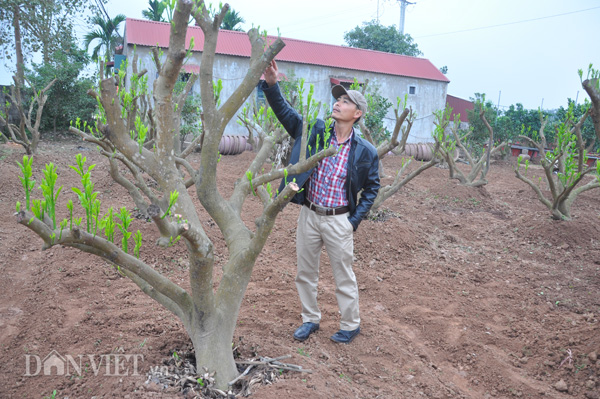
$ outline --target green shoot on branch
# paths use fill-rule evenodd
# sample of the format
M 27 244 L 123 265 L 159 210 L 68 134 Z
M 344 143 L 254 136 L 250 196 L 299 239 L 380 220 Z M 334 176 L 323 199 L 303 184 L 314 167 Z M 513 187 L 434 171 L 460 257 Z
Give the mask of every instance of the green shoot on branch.
M 213 89 L 215 102 L 218 108 L 219 106 L 220 108 L 221 100 L 221 92 L 223 88 L 223 84 L 221 79 L 218 79 L 216 83 L 214 81 L 213 84 Z
M 137 140 L 139 149 L 139 153 L 142 154 L 143 145 L 144 145 L 147 136 L 148 128 L 149 127 L 145 126 L 141 119 L 139 115 L 137 115 L 136 118 L 135 123 L 135 127 L 137 134 Z
M 36 218 L 37 218 L 43 221 L 45 213 L 46 205 L 45 200 L 37 200 L 37 199 L 32 201 L 32 206 L 31 210 L 32 210 Z
M 67 203 L 67 208 L 69 211 L 69 218 L 70 224 L 69 228 L 72 229 L 73 221 L 73 203 L 71 199 L 69 199 Z
M 273 198 L 273 195 L 272 186 L 270 182 L 266 184 L 266 190 L 270 198 Z
M 66 219 L 63 219 L 60 223 L 59 241 L 61 240 L 62 236 L 63 229 L 64 229 L 68 226 L 66 225 L 70 222 Z
M 132 233 L 127 231 L 133 219 L 131 218 L 130 214 L 126 208 L 120 208 L 120 212 L 116 217 L 122 222 L 119 224 L 117 224 L 119 229 L 123 235 L 122 240 L 122 248 L 125 253 L 128 253 L 128 239 L 131 237 Z
M 32 165 L 33 157 L 29 157 L 26 155 L 24 155 L 22 164 L 17 161 L 17 163 L 19 166 L 23 175 L 24 176 L 19 176 L 25 191 L 26 201 L 26 211 L 31 209 L 30 197 L 31 199 L 31 192 L 35 185 L 35 180 L 32 180 Z
M 170 214 L 172 208 L 177 200 L 179 195 L 178 191 L 174 190 L 175 191 L 170 192 L 170 196 L 169 203 L 168 207 L 166 211 L 161 217 L 161 219 L 163 219 L 168 215 Z
M 99 217 L 100 209 L 100 204 L 101 204 L 100 200 L 96 199 L 93 201 L 92 210 L 92 216 L 94 223 L 94 236 L 96 236 L 100 221 Z
M 55 210 L 56 202 L 60 193 L 62 189 L 62 185 L 57 189 L 55 194 L 55 187 L 57 179 L 56 167 L 52 163 L 44 165 L 46 166 L 44 173 L 44 178 L 40 186 L 41 190 L 46 201 L 46 210 L 53 223 L 53 228 L 56 229 L 56 214 Z
M 76 155 L 77 167 L 70 165 L 68 166 L 76 171 L 81 178 L 82 190 L 75 187 L 71 190 L 76 193 L 80 201 L 80 203 L 86 212 L 86 222 L 87 232 L 91 232 L 91 228 L 93 219 L 93 204 L 99 192 L 93 192 L 94 185 L 91 181 L 91 172 L 96 165 L 94 164 L 90 165 L 86 171 L 85 167 L 86 157 L 82 157 L 81 153 Z
M 114 237 L 115 225 L 113 211 L 113 209 L 114 208 L 110 207 L 107 213 L 101 221 L 100 224 L 100 229 L 104 229 L 107 240 L 114 243 Z
M 141 230 L 137 230 L 136 234 L 134 235 L 134 239 L 135 243 L 134 252 L 135 256 L 139 259 L 140 255 L 140 250 L 142 243 L 142 235 L 140 231 Z
M 256 196 L 256 193 L 253 187 L 252 180 L 253 176 L 251 171 L 247 171 L 246 174 L 246 176 L 250 184 L 251 190 L 254 196 Z
M 172 236 L 171 235 L 170 240 L 168 246 L 168 247 L 172 247 L 174 245 L 180 240 L 181 236 L 177 236 L 174 240 Z

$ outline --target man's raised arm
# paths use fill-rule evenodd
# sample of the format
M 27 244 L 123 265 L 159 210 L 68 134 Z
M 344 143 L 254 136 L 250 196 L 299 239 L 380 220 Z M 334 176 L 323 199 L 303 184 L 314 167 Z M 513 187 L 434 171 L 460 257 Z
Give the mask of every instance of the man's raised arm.
M 296 138 L 302 134 L 302 119 L 296 110 L 292 108 L 284 98 L 277 83 L 278 69 L 276 61 L 272 60 L 270 65 L 265 69 L 264 74 L 265 82 L 261 87 L 270 106 L 280 122 L 291 137 Z

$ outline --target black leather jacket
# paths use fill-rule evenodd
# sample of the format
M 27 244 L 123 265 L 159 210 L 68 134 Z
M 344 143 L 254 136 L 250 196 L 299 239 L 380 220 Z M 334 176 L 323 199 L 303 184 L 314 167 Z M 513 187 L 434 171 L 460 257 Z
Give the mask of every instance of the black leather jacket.
M 356 132 L 352 135 L 351 146 L 348 161 L 348 171 L 345 186 L 346 194 L 350 209 L 349 220 L 356 230 L 362 219 L 369 211 L 380 187 L 379 173 L 378 169 L 379 163 L 376 149 L 366 140 L 358 136 Z M 269 103 L 278 119 L 291 137 L 295 139 L 291 155 L 290 163 L 294 164 L 298 162 L 300 154 L 302 127 L 302 118 L 295 109 L 291 107 L 283 97 L 278 84 L 270 87 L 264 81 L 261 87 Z M 323 150 L 325 142 L 324 138 L 325 124 L 324 120 L 318 119 L 310 131 L 307 143 L 307 156 L 313 156 L 319 150 Z M 306 172 L 296 175 L 289 175 L 286 179 L 288 183 L 294 180 L 303 189 L 294 196 L 291 202 L 299 204 L 304 204 L 309 182 L 309 177 L 313 171 L 312 169 Z M 282 192 L 286 181 L 282 181 L 278 191 Z M 359 202 L 357 203 L 358 193 L 362 191 Z M 327 143 L 332 140 L 329 136 Z

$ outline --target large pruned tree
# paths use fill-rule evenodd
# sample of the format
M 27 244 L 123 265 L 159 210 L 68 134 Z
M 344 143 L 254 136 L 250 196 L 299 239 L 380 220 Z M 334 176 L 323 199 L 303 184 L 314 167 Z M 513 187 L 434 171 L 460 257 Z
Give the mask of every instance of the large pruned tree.
M 600 69 L 594 69 L 592 64 L 589 65 L 587 76 L 585 80 L 583 80 L 583 71 L 579 69 L 579 75 L 582 80 L 582 86 L 590 98 L 592 103 L 590 111 L 590 115 L 593 122 L 596 135 L 599 142 L 600 142 Z
M 486 118 L 486 109 L 482 101 L 476 101 L 475 108 L 479 113 L 479 117 L 488 132 L 488 139 L 483 152 L 479 157 L 473 155 L 469 150 L 465 144 L 468 137 L 473 133 L 473 128 L 465 133 L 460 131 L 460 114 L 454 115 L 453 125 L 450 127 L 450 119 L 452 112 L 452 108 L 447 106 L 445 110 L 436 112 L 436 128 L 434 136 L 435 140 L 438 145 L 438 155 L 445 160 L 448 166 L 449 174 L 450 179 L 456 179 L 463 185 L 474 187 L 484 186 L 488 183 L 487 176 L 490 166 L 491 156 L 507 147 L 507 142 L 503 142 L 494 144 L 494 130 Z M 470 170 L 466 173 L 457 166 L 455 157 L 457 148 L 461 150 L 465 157 Z
M 20 120 L 19 126 L 9 123 L 7 115 L 0 113 L 0 124 L 6 125 L 9 133 L 7 136 L 14 142 L 22 146 L 29 155 L 36 153 L 40 140 L 40 127 L 44 108 L 48 99 L 48 92 L 55 83 L 57 79 L 55 78 L 46 84 L 46 86 L 38 91 L 33 83 L 25 78 L 30 90 L 33 94 L 30 100 L 26 101 L 16 74 L 13 78 L 14 83 L 11 87 L 10 94 L 7 95 L 11 103 L 15 105 L 18 111 Z
M 396 151 L 400 153 L 404 152 L 407 140 L 412 126 L 416 117 L 411 108 L 406 108 L 406 96 L 403 103 L 399 97 L 397 100 L 397 104 L 394 110 L 396 121 L 394 129 L 389 140 L 385 140 L 377 146 L 378 159 L 382 160 L 386 155 L 392 151 Z M 374 215 L 382 204 L 410 181 L 423 172 L 440 162 L 437 158 L 433 157 L 428 163 L 422 163 L 418 168 L 405 175 L 405 171 L 411 161 L 404 162 L 400 170 L 396 172 L 396 176 L 391 184 L 381 187 L 375 199 L 370 211 L 370 215 Z M 361 120 L 359 123 L 368 140 L 372 140 L 368 129 Z M 439 145 L 436 143 L 433 147 L 432 154 L 438 150 Z M 380 168 L 380 176 L 384 172 Z M 400 131 L 402 133 L 399 140 Z M 404 111 L 399 112 L 400 108 Z M 406 122 L 406 126 L 402 125 Z
M 58 196 L 51 187 L 55 181 L 51 166 L 47 166 L 47 178 L 43 184 L 46 201 L 18 211 L 17 220 L 44 240 L 44 249 L 57 245 L 69 246 L 100 257 L 114 264 L 147 294 L 180 318 L 194 346 L 197 368 L 205 367 L 215 373 L 217 387 L 224 388 L 238 375 L 232 352 L 232 339 L 241 303 L 257 258 L 264 246 L 278 214 L 299 188 L 291 181 L 275 198 L 268 182 L 310 169 L 320 160 L 335 153 L 335 149 L 328 148 L 293 166 L 262 172 L 265 161 L 274 149 L 273 140 L 268 136 L 244 176 L 240 177 L 230 197 L 224 198 L 217 188 L 218 145 L 227 124 L 253 91 L 267 65 L 284 46 L 280 38 L 269 44 L 256 28 L 247 32 L 252 47 L 247 74 L 232 95 L 219 106 L 214 91 L 213 72 L 219 27 L 229 7 L 225 4 L 212 19 L 204 2 L 195 0 L 178 0 L 174 12 L 166 61 L 155 59 L 159 72 L 153 92 L 156 131 L 153 146 L 149 148 L 144 147 L 146 128 L 141 120 L 137 118 L 134 132 L 128 129 L 128 106 L 123 106 L 113 77 L 101 81 L 99 91 L 90 93 L 98 100 L 101 111 L 97 127 L 70 129 L 85 139 L 98 145 L 108 160 L 117 162 L 131 174 L 117 172 L 113 174 L 132 196 L 147 202 L 147 211 L 161 236 L 157 245 L 169 246 L 181 238 L 188 252 L 190 289 L 185 290 L 144 262 L 140 233 L 135 235 L 136 245 L 132 253 L 127 248 L 129 221 L 128 211 L 123 208 L 119 215 L 122 243 L 121 247 L 114 243 L 114 224 L 111 207 L 104 218 L 100 218 L 100 206 L 91 189 L 77 191 L 86 209 L 86 224 L 79 225 L 49 220 Z M 185 158 L 185 154 L 177 155 L 174 150 L 175 106 L 172 100 L 176 81 L 187 53 L 185 39 L 190 13 L 204 32 L 204 45 L 199 77 L 204 117 L 200 165 L 195 169 Z M 215 290 L 213 283 L 215 259 L 214 245 L 205 232 L 193 200 L 192 193 L 216 223 L 223 235 L 229 254 L 220 280 Z M 254 193 L 261 199 L 263 209 L 252 225 L 246 225 L 242 217 L 242 205 Z M 92 184 L 83 158 L 78 157 L 77 172 L 88 187 Z M 157 183 L 151 191 L 147 184 L 148 176 Z M 100 237 L 102 227 L 107 238 Z
M 579 194 L 592 189 L 600 188 L 600 162 L 596 161 L 596 167 L 587 165 L 587 154 L 585 142 L 582 136 L 582 127 L 589 116 L 597 112 L 593 104 L 587 104 L 588 108 L 582 116 L 577 118 L 574 112 L 574 103 L 570 102 L 565 119 L 558 124 L 552 149 L 550 150 L 544 130 L 548 121 L 540 112 L 540 129 L 533 138 L 522 135 L 518 137 L 536 147 L 540 154 L 540 161 L 550 195 L 546 196 L 546 191 L 542 186 L 542 177 L 536 180 L 528 177 L 529 160 L 522 162 L 520 156 L 515 169 L 516 177 L 530 186 L 534 191 L 539 199 L 549 210 L 554 220 L 570 220 L 572 216 L 571 211 L 572 205 Z M 596 78 L 595 82 L 588 80 L 581 83 L 591 96 L 600 97 L 600 87 Z M 593 70 L 590 64 L 591 73 L 598 76 L 598 71 Z M 586 182 L 589 175 L 593 177 Z

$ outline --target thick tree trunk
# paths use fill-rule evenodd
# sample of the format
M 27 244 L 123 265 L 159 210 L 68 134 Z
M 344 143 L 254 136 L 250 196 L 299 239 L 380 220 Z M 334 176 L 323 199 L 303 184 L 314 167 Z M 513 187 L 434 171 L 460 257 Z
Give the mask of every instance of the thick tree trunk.
M 20 25 L 20 10 L 18 5 L 15 5 L 13 9 L 14 18 L 13 21 L 14 35 L 15 39 L 16 57 L 17 76 L 18 84 L 23 88 L 24 82 L 24 58 L 22 50 L 22 43 Z
M 592 104 L 592 109 L 591 116 L 594 126 L 596 135 L 599 141 L 600 139 L 600 92 L 598 84 L 598 78 L 594 79 L 590 79 L 586 80 L 581 84 L 589 96 L 591 100 Z
M 31 141 L 30 150 L 32 154 L 37 154 L 37 149 L 39 145 L 40 139 L 40 137 L 39 132 L 31 132 L 32 136 Z
M 228 322 L 227 317 L 220 317 L 218 311 L 211 316 L 205 314 L 201 311 L 197 311 L 193 321 L 184 324 L 195 349 L 195 353 L 197 373 L 202 373 L 204 368 L 210 372 L 215 372 L 215 378 L 220 388 L 222 389 L 226 388 L 227 382 L 234 380 L 239 374 L 233 356 L 232 346 L 235 323 Z

